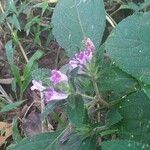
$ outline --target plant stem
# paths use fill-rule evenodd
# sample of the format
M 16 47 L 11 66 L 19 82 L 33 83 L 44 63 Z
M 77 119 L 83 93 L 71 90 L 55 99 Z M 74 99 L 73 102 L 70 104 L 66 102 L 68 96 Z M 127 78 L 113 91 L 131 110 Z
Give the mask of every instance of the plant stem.
M 28 62 L 29 61 L 23 48 L 19 40 L 17 42 L 21 51 L 22 54 L 27 64 Z M 8 23 L 10 22 L 6 22 L 6 23 L 10 30 L 12 35 L 13 35 L 14 38 L 15 36 L 14 32 L 10 24 Z M 0 1 L 0 8 L 2 12 L 3 14 L 4 12 L 4 10 L 2 5 Z
M 41 114 L 42 114 L 45 108 L 44 100 L 43 95 L 42 91 L 41 93 L 40 91 L 41 101 Z M 41 118 L 41 122 L 42 134 L 44 132 L 44 128 L 45 120 L 42 120 Z
M 106 15 L 106 19 L 110 24 L 113 28 L 115 28 L 117 24 L 107 12 Z
M 99 91 L 98 86 L 94 77 L 92 79 L 93 84 L 96 94 L 96 99 L 98 99 L 98 100 L 102 106 L 104 106 L 109 107 L 109 104 L 105 101 L 103 100 L 101 96 Z
M 58 63 L 60 52 L 60 48 L 61 50 L 60 46 L 57 51 L 55 62 L 55 68 L 59 69 L 58 68 Z
M 75 93 L 78 94 L 85 98 L 92 100 L 94 100 L 94 97 L 86 95 L 87 94 L 83 94 L 79 92 Z

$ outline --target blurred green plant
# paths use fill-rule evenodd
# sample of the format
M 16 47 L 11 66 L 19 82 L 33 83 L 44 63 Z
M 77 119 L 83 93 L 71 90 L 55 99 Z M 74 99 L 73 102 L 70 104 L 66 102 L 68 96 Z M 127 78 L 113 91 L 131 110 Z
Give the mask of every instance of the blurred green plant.
M 6 50 L 6 54 L 9 62 L 14 79 L 13 89 L 16 94 L 16 85 L 19 85 L 19 100 L 22 100 L 22 95 L 33 78 L 43 91 L 40 91 L 41 101 L 41 123 L 42 133 L 45 124 L 49 126 L 48 119 L 49 115 L 57 108 L 61 108 L 67 117 L 66 122 L 62 125 L 60 114 L 55 113 L 52 117 L 56 117 L 57 125 L 56 131 L 41 134 L 30 137 L 21 138 L 17 129 L 17 121 L 14 119 L 14 136 L 13 134 L 14 143 L 9 146 L 9 150 L 24 150 L 28 147 L 32 150 L 39 150 L 43 149 L 52 150 L 85 150 L 94 150 L 98 149 L 103 150 L 118 150 L 122 149 L 131 150 L 149 150 L 150 136 L 150 115 L 149 117 L 150 109 L 150 75 L 150 63 L 149 59 L 150 54 L 149 50 L 150 44 L 150 22 L 149 1 L 145 1 L 144 3 L 135 5 L 129 2 L 124 8 L 121 4 L 122 9 L 131 9 L 135 11 L 132 15 L 126 18 L 114 26 L 113 20 L 105 11 L 103 0 L 60 0 L 55 7 L 52 18 L 53 29 L 53 33 L 60 46 L 64 48 L 70 57 L 75 56 L 72 60 L 77 66 L 76 62 L 80 60 L 83 52 L 79 53 L 77 52 L 83 49 L 83 45 L 82 41 L 86 38 L 90 38 L 96 47 L 92 61 L 88 63 L 88 69 L 82 64 L 84 67 L 79 66 L 71 71 L 69 71 L 69 66 L 65 65 L 60 70 L 64 73 L 55 77 L 67 76 L 67 83 L 69 87 L 69 93 L 66 99 L 59 101 L 59 99 L 45 104 L 46 99 L 43 92 L 48 92 L 50 99 L 55 92 L 56 99 L 60 96 L 59 89 L 65 90 L 65 84 L 54 89 L 55 83 L 52 84 L 49 79 L 52 74 L 50 70 L 43 68 L 38 68 L 36 61 L 44 54 L 38 51 L 28 60 L 22 75 L 14 61 L 14 49 L 18 40 L 17 32 L 22 29 L 17 20 L 15 23 L 9 22 L 15 28 L 14 32 L 13 40 L 8 41 L 5 46 Z M 33 35 L 35 43 L 41 44 L 39 37 L 41 33 L 41 18 L 50 6 L 46 1 L 32 6 L 30 11 L 28 11 L 27 16 L 32 12 L 34 15 L 34 9 L 41 8 L 40 14 L 31 17 L 24 26 L 23 30 L 25 31 L 27 36 Z M 103 34 L 106 24 L 106 18 L 114 28 L 105 42 L 101 43 Z M 20 101 L 10 106 L 3 108 L 4 112 L 22 104 Z M 10 9 L 13 13 L 17 14 L 16 4 L 12 2 Z M 44 30 L 51 30 L 50 23 Z M 11 20 L 15 21 L 18 16 L 12 16 Z M 32 2 L 26 5 L 28 9 Z M 34 89 L 38 90 L 37 86 L 34 85 Z M 50 9 L 47 13 L 51 13 Z M 116 1 L 120 3 L 123 1 Z

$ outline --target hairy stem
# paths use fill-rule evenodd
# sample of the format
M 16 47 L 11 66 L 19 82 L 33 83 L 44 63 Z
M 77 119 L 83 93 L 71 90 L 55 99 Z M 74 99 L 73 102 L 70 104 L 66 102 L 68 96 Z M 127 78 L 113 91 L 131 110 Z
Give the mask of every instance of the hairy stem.
M 94 77 L 92 79 L 93 84 L 96 94 L 96 99 L 98 99 L 98 100 L 102 106 L 109 107 L 109 104 L 105 101 L 103 100 L 101 96 L 99 91 L 98 86 Z

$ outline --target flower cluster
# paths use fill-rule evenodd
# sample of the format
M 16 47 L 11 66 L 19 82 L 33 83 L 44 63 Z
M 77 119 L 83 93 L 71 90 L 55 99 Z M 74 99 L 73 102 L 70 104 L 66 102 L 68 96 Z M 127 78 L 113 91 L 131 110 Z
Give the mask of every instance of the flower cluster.
M 59 89 L 58 92 L 56 89 L 55 91 L 55 86 L 57 86 L 59 84 L 63 83 L 68 84 L 68 77 L 64 74 L 62 73 L 58 70 L 52 70 L 51 73 L 50 81 L 51 81 L 53 85 L 51 87 L 47 87 L 49 88 L 43 86 L 41 81 L 32 80 L 34 81 L 32 81 L 33 85 L 31 88 L 31 90 L 36 90 L 42 93 L 43 97 L 46 101 L 47 102 L 54 100 L 59 100 L 66 99 L 68 97 L 69 93 L 67 93 L 64 89 L 63 91 Z
M 51 80 L 52 85 L 51 87 L 47 87 L 43 86 L 41 81 L 32 80 L 33 86 L 31 88 L 31 90 L 36 90 L 42 93 L 43 97 L 46 101 L 47 102 L 54 100 L 59 100 L 66 99 L 69 95 L 69 90 L 67 89 L 65 89 L 65 87 L 69 87 L 68 78 L 65 74 L 62 73 L 58 70 L 52 70 L 51 73 L 50 82 Z M 76 54 L 75 54 L 74 58 L 72 58 L 69 62 L 70 67 L 71 65 L 71 69 L 73 69 L 79 67 L 79 69 L 84 70 L 89 63 L 91 62 L 95 49 L 95 47 L 92 41 L 88 38 L 87 37 L 84 41 L 85 47 L 86 48 L 82 51 Z M 59 85 L 61 85 L 61 84 L 64 85 L 62 90 Z
M 85 47 L 84 51 L 78 52 L 80 53 L 75 54 L 75 57 L 69 61 L 70 66 L 74 69 L 74 68 L 79 67 L 82 71 L 87 65 L 87 64 L 91 62 L 95 49 L 95 47 L 92 41 L 88 38 L 84 40 Z

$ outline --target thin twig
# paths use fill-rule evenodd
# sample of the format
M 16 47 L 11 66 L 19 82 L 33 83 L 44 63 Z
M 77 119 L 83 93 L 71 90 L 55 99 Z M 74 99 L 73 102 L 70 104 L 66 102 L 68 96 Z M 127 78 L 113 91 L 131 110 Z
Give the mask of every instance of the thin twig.
M 9 78 L 7 79 L 0 79 L 0 84 L 7 84 L 5 85 L 10 84 L 11 84 L 13 80 L 13 78 Z
M 7 102 L 12 103 L 14 102 L 11 100 L 11 99 L 5 91 L 1 85 L 0 86 L 0 92 L 7 101 Z
M 24 118 L 25 118 L 30 109 L 33 105 L 35 102 L 33 101 L 28 108 L 25 113 L 23 117 Z
M 45 107 L 44 101 L 43 94 L 44 93 L 40 92 L 41 100 L 41 115 L 44 111 Z M 42 119 L 41 117 L 41 122 L 42 134 L 44 131 L 45 119 Z
M 19 40 L 17 42 L 18 44 L 22 54 L 26 62 L 27 64 L 29 60 L 28 59 L 22 46 Z M 6 23 L 10 30 L 12 35 L 13 35 L 14 38 L 15 36 L 14 32 L 10 24 L 8 23 L 10 22 L 6 22 Z M 2 12 L 3 14 L 4 12 L 4 10 L 2 5 L 0 1 L 0 8 Z
M 57 53 L 55 61 L 55 66 L 57 70 L 58 68 L 58 61 L 60 53 L 60 48 L 61 50 L 60 46 L 57 51 Z
M 115 28 L 117 24 L 107 12 L 106 15 L 106 19 L 110 24 L 113 28 Z
M 0 79 L 0 84 L 5 84 L 6 85 L 11 84 L 14 79 L 15 78 L 9 78 L 5 79 Z M 21 77 L 21 81 L 24 81 L 24 77 L 22 75 Z
M 120 11 L 120 7 L 114 11 L 109 15 L 112 16 L 119 11 Z
M 83 94 L 79 92 L 75 93 L 78 94 L 85 98 L 92 100 L 94 100 L 94 97 L 86 95 L 87 94 Z

